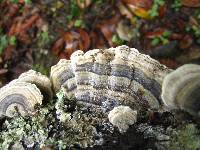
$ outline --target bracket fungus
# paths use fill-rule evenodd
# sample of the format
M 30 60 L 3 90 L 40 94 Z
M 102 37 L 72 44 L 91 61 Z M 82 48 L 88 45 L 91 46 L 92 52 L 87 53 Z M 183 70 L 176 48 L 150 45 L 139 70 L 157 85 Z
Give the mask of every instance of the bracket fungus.
M 168 108 L 173 109 L 181 109 L 186 111 L 192 115 L 195 116 L 200 116 L 200 65 L 192 64 L 187 64 L 180 67 L 176 70 L 166 76 L 164 79 L 162 87 L 162 94 L 161 96 L 164 103 Z
M 11 82 L 0 90 L 0 115 L 12 116 L 11 112 L 16 107 L 24 112 L 32 110 L 36 103 L 42 104 L 43 97 L 46 99 L 51 99 L 53 95 L 51 88 L 53 85 L 54 94 L 62 89 L 66 97 L 70 99 L 75 99 L 79 102 L 87 106 L 99 107 L 108 112 L 121 105 L 128 106 L 133 109 L 139 110 L 141 108 L 154 109 L 158 109 L 164 104 L 171 108 L 177 108 L 185 110 L 193 115 L 199 114 L 200 103 L 198 101 L 199 97 L 200 77 L 200 69 L 199 65 L 188 64 L 173 71 L 150 57 L 150 56 L 139 53 L 136 49 L 124 45 L 114 48 L 104 49 L 94 49 L 85 53 L 79 50 L 73 53 L 70 60 L 61 59 L 57 64 L 51 67 L 50 79 L 47 77 L 35 71 L 31 70 L 22 74 L 19 78 Z
M 85 55 L 83 51 L 75 51 L 71 56 L 71 60 L 66 60 L 62 59 L 56 65 L 52 66 L 51 71 L 51 76 L 50 76 L 55 92 L 59 91 L 62 88 L 66 96 L 71 99 L 72 98 L 76 99 L 78 102 L 93 106 L 97 105 L 100 106 L 108 111 L 119 105 L 125 105 L 136 108 L 139 107 L 153 108 L 158 109 L 162 102 L 160 98 L 161 92 L 161 86 L 163 79 L 171 70 L 157 61 L 146 55 L 139 53 L 136 49 L 123 45 L 115 48 L 103 49 L 97 49 L 91 50 L 85 53 Z
M 118 127 L 118 128 L 121 133 L 126 132 L 127 128 L 128 130 L 129 125 L 130 125 L 134 124 L 137 120 L 137 111 L 132 110 L 129 106 L 118 106 L 116 107 L 109 112 L 108 117 L 109 120 L 113 125 Z
M 50 80 L 45 76 L 32 70 L 30 70 L 26 72 L 22 74 L 21 74 L 19 78 L 12 81 L 0 89 L 0 117 L 6 116 L 9 117 L 13 117 L 17 112 L 24 116 L 28 114 L 33 112 L 34 110 L 35 105 L 37 104 L 41 105 L 43 100 L 43 97 L 50 98 L 52 97 L 51 84 Z
M 16 108 L 21 115 L 25 115 L 26 114 L 30 111 L 33 111 L 35 105 L 39 103 L 40 105 L 42 102 L 43 97 L 41 94 L 38 88 L 33 84 L 19 81 L 20 82 L 15 82 L 7 85 L 0 89 L 0 116 L 4 116 L 13 117 L 15 114 L 16 112 Z
M 43 75 L 39 72 L 37 72 L 33 70 L 29 70 L 29 71 L 23 73 L 19 76 L 18 80 L 21 81 L 22 81 L 34 84 L 39 88 L 41 92 L 44 97 L 44 100 L 47 100 L 52 99 L 53 95 L 52 90 L 52 85 L 50 80 L 47 76 Z

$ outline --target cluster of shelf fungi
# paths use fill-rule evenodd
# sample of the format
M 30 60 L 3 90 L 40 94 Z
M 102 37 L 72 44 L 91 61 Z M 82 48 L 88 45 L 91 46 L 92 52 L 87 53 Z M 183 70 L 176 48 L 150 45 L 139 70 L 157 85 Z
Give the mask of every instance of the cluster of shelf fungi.
M 12 81 L 0 89 L 0 114 L 1 118 L 6 117 L 13 118 L 16 114 L 24 116 L 29 115 L 34 115 L 35 107 L 37 105 L 45 105 L 56 98 L 56 93 L 62 91 L 67 100 L 75 99 L 77 105 L 81 105 L 92 110 L 95 110 L 95 113 L 104 113 L 103 118 L 99 119 L 109 121 L 111 125 L 117 129 L 121 135 L 120 136 L 130 130 L 129 127 L 135 124 L 139 118 L 139 113 L 145 110 L 156 112 L 169 112 L 175 109 L 184 111 L 196 118 L 198 118 L 200 114 L 200 66 L 195 64 L 187 64 L 175 70 L 170 69 L 146 55 L 139 53 L 138 50 L 123 45 L 115 48 L 103 49 L 105 50 L 97 49 L 91 50 L 85 53 L 82 51 L 75 51 L 71 56 L 71 60 L 62 59 L 55 65 L 51 67 L 50 78 L 40 73 L 33 70 L 30 70 L 20 75 L 19 78 Z M 66 115 L 62 109 L 55 104 L 57 110 L 58 118 L 61 122 L 66 122 Z

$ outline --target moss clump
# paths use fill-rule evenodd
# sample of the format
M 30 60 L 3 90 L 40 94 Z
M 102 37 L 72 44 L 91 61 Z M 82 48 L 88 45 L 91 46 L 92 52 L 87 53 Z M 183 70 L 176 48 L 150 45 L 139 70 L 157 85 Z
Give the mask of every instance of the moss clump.
M 196 150 L 200 149 L 200 131 L 198 127 L 196 125 L 192 124 L 188 124 L 186 125 L 177 131 L 174 131 L 172 135 L 172 137 L 170 141 L 170 144 L 169 149 L 172 150 Z

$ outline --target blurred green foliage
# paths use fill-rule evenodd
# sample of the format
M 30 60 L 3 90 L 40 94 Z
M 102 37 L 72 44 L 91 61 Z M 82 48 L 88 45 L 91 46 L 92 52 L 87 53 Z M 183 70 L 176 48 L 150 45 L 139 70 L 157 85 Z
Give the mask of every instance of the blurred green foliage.
M 39 33 L 38 40 L 38 45 L 41 47 L 43 47 L 50 43 L 51 39 L 50 40 L 49 32 L 47 31 L 43 31 Z
M 181 0 L 174 0 L 173 4 L 171 5 L 171 9 L 172 7 L 175 11 L 179 11 L 182 5 L 181 2 Z
M 49 69 L 46 68 L 42 65 L 35 63 L 37 64 L 33 64 L 32 69 L 41 73 L 44 75 L 48 76 L 49 72 Z
M 114 36 L 113 34 L 112 41 L 113 43 L 117 45 L 121 45 L 124 44 L 125 41 L 120 38 L 116 33 Z
M 164 5 L 165 4 L 165 0 L 154 0 L 153 3 L 153 4 L 151 8 L 148 13 L 149 13 L 150 17 L 154 18 L 155 17 L 159 15 L 158 8 L 159 10 L 159 7 Z
M 9 37 L 5 34 L 3 34 L 1 27 L 0 30 L 0 55 L 3 54 L 3 53 L 5 49 L 8 45 L 16 45 L 17 44 L 17 40 L 15 36 L 11 36 Z
M 195 36 L 196 40 L 195 38 L 197 44 L 200 44 L 200 28 L 198 26 L 194 25 L 192 26 L 190 26 L 186 27 L 186 31 L 191 33 Z
M 153 46 L 157 46 L 159 44 L 164 44 L 162 45 L 169 43 L 169 38 L 171 34 L 171 31 L 167 30 L 166 31 L 165 30 L 161 36 L 158 36 L 154 37 L 152 41 L 151 42 L 152 47 Z

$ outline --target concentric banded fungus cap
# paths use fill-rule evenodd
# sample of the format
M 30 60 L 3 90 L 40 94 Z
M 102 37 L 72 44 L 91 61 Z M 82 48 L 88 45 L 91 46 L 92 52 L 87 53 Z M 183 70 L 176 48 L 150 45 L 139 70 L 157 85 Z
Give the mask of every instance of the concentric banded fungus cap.
M 125 105 L 130 106 L 136 108 L 141 108 L 143 107 L 153 109 L 160 109 L 161 99 L 160 97 L 161 93 L 161 86 L 164 78 L 171 70 L 157 61 L 146 55 L 139 53 L 139 51 L 133 48 L 123 45 L 115 48 L 103 49 L 96 49 L 90 50 L 85 53 L 80 50 L 76 51 L 71 55 L 70 60 L 60 60 L 57 65 L 53 66 L 51 69 L 51 79 L 55 92 L 57 92 L 62 88 L 66 97 L 70 99 L 74 99 L 87 105 L 92 105 L 101 106 L 107 110 L 110 110 L 119 105 Z
M 164 103 L 168 108 L 175 109 L 181 109 L 186 111 L 195 116 L 200 116 L 200 65 L 191 64 L 187 64 L 180 67 L 176 70 L 165 77 L 164 80 L 162 87 L 162 94 L 161 96 Z
M 70 60 L 61 59 L 57 64 L 51 67 L 51 71 L 50 78 L 52 82 L 54 91 L 55 92 L 57 93 L 60 89 L 62 84 L 64 83 L 66 79 L 64 78 L 68 78 L 67 75 L 68 75 L 67 72 L 71 73 L 70 72 L 69 70 L 70 68 Z
M 37 104 L 42 104 L 43 97 L 40 92 L 40 91 L 36 86 L 36 85 L 30 83 L 17 81 L 18 80 L 14 80 L 14 81 L 8 84 L 0 89 L 0 117 L 6 116 L 11 117 L 15 116 L 16 110 L 23 116 L 25 115 L 32 112 L 34 110 L 34 106 Z
M 40 73 L 33 70 L 29 70 L 29 71 L 22 73 L 17 80 L 20 81 L 34 84 L 39 88 L 41 92 L 44 97 L 45 100 L 49 100 L 52 99 L 53 94 L 52 91 L 52 85 L 48 77 L 44 75 L 43 75 Z

